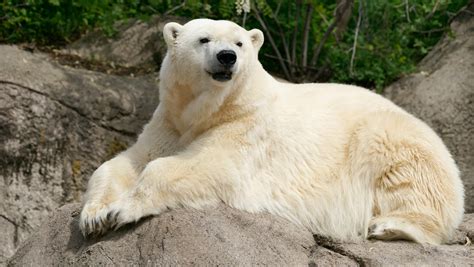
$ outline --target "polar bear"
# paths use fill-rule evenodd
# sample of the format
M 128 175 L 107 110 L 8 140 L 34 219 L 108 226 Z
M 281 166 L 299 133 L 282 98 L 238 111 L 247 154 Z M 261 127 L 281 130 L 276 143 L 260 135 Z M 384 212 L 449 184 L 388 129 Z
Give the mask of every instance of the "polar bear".
M 294 84 L 278 82 L 262 68 L 257 54 L 265 39 L 259 29 L 247 31 L 233 22 L 198 19 L 184 24 L 167 23 L 162 31 L 168 48 L 160 73 L 160 103 L 135 144 L 97 169 L 90 179 L 80 220 L 80 227 L 85 236 L 98 235 L 149 215 L 157 215 L 169 208 L 186 207 L 198 209 L 215 206 L 222 202 L 232 207 L 250 212 L 267 212 L 281 216 L 316 233 L 344 241 L 355 241 L 370 238 L 384 240 L 404 239 L 422 243 L 439 244 L 448 240 L 462 219 L 464 196 L 463 187 L 456 164 L 440 138 L 424 123 L 379 95 L 355 86 L 336 84 Z

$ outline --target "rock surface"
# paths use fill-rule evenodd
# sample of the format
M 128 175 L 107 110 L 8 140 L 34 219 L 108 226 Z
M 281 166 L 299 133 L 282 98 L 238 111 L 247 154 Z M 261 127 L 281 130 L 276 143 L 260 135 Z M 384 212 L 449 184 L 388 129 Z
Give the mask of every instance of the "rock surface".
M 78 265 L 82 266 L 113 265 L 150 265 L 165 266 L 188 265 L 206 266 L 217 265 L 233 266 L 237 265 L 300 266 L 304 265 L 319 266 L 390 266 L 399 265 L 412 266 L 474 266 L 474 246 L 464 246 L 466 235 L 473 236 L 474 222 L 474 214 L 466 215 L 465 221 L 452 245 L 427 246 L 406 242 L 396 242 L 366 241 L 361 243 L 343 244 L 320 237 L 313 237 L 310 232 L 283 219 L 269 214 L 252 214 L 236 210 L 223 205 L 213 210 L 176 210 L 165 212 L 159 216 L 146 219 L 136 225 L 130 225 L 119 231 L 110 233 L 101 238 L 93 240 L 84 240 L 78 227 L 78 220 L 80 209 L 79 204 L 71 204 L 61 208 L 21 246 L 17 252 L 9 261 L 9 266 L 51 266 Z
M 157 84 L 152 77 L 143 77 L 139 79 L 120 77 L 66 67 L 50 61 L 49 57 L 40 53 L 30 53 L 11 46 L 1 45 L 0 50 L 0 228 L 1 235 L 0 248 L 0 264 L 14 253 L 15 249 L 33 230 L 38 228 L 51 211 L 66 203 L 80 201 L 88 178 L 95 168 L 124 148 L 132 141 L 151 115 L 158 102 Z
M 458 15 L 451 25 L 451 29 L 454 37 L 446 37 L 441 41 L 437 45 L 419 65 L 420 72 L 410 75 L 396 82 L 385 89 L 385 95 L 399 105 L 428 123 L 442 138 L 453 155 L 461 171 L 461 176 L 465 185 L 466 199 L 466 212 L 474 212 L 474 14 L 474 0 L 470 5 Z
M 162 36 L 162 29 L 167 22 L 172 22 L 186 23 L 185 19 L 179 17 L 167 16 L 154 16 L 147 22 L 134 19 L 119 23 L 116 27 L 117 31 L 117 35 L 113 37 L 107 37 L 102 31 L 94 31 L 87 34 L 61 51 L 62 53 L 74 55 L 84 59 L 103 62 L 110 64 L 145 69 L 155 70 L 159 67 L 166 52 L 166 45 Z

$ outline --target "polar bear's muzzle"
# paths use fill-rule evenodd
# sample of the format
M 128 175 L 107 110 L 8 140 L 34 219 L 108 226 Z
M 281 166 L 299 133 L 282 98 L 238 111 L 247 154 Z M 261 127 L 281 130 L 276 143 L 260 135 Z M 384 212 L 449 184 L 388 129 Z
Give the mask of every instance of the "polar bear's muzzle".
M 237 58 L 237 57 L 236 53 L 232 50 L 222 50 L 216 54 L 217 64 L 214 66 L 212 71 L 208 71 L 208 72 L 212 77 L 214 80 L 222 82 L 231 80 L 232 78 L 233 71 L 232 70 L 236 62 Z

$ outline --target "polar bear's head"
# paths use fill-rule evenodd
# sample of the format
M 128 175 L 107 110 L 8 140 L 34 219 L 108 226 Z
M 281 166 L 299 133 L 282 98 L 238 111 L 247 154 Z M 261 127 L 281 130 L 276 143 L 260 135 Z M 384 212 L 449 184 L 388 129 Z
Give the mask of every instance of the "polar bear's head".
M 172 22 L 166 24 L 163 30 L 163 35 L 168 47 L 168 52 L 163 63 L 162 69 L 166 69 L 167 75 L 171 75 L 181 83 L 186 84 L 201 85 L 198 87 L 214 86 L 227 86 L 253 70 L 250 70 L 254 64 L 258 64 L 258 52 L 263 43 L 263 34 L 259 29 L 255 29 L 248 31 L 234 23 L 229 21 L 218 21 L 207 19 L 195 19 L 183 25 Z

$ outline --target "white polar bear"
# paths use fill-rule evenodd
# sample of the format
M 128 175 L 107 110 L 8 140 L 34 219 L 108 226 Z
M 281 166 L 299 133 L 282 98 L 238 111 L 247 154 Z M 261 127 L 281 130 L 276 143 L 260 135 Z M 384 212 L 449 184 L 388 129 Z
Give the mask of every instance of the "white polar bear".
M 149 215 L 156 215 L 170 208 L 181 206 L 195 208 L 211 207 L 223 202 L 235 208 L 251 212 L 265 211 L 284 217 L 317 233 L 345 241 L 352 241 L 368 238 L 389 240 L 406 239 L 422 243 L 438 244 L 447 240 L 462 220 L 464 193 L 458 170 L 449 152 L 438 136 L 425 124 L 381 96 L 354 86 L 335 84 L 292 84 L 278 82 L 264 70 L 258 60 L 258 52 L 265 38 L 259 29 L 248 31 L 231 22 L 197 19 L 183 25 L 168 23 L 162 32 L 169 48 L 160 72 L 160 103 L 135 145 L 98 168 L 90 179 L 79 226 L 85 235 L 96 235 Z

